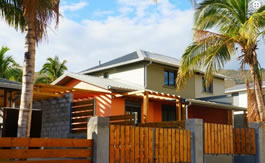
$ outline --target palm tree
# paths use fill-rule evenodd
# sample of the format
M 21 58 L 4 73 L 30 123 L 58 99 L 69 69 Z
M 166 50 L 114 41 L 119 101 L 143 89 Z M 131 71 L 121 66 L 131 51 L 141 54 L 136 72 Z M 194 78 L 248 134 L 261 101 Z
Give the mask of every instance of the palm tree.
M 29 136 L 30 132 L 30 126 L 32 111 L 33 86 L 34 82 L 35 56 L 36 52 L 35 48 L 37 43 L 47 34 L 47 27 L 54 19 L 57 25 L 59 21 L 59 6 L 60 0 L 0 0 L 0 7 L 1 17 L 10 25 L 16 28 L 21 30 L 22 32 L 26 31 L 25 44 L 24 63 L 23 67 L 23 71 L 22 88 L 20 108 L 18 124 L 18 137 L 22 137 Z
M 13 56 L 5 56 L 6 52 L 10 50 L 9 48 L 3 46 L 0 50 L 0 78 L 5 78 L 7 79 L 16 81 L 21 82 L 22 77 L 22 75 L 20 80 L 18 74 L 19 72 L 20 69 L 21 71 L 21 67 L 16 63 L 12 57 Z
M 192 44 L 188 47 L 182 57 L 182 62 L 178 72 L 177 87 L 179 90 L 185 83 L 198 69 L 205 69 L 205 77 L 209 86 L 214 74 L 220 69 L 223 68 L 225 63 L 231 60 L 232 56 L 239 53 L 241 55 L 237 58 L 240 60 L 242 71 L 247 66 L 249 66 L 251 73 L 251 78 L 254 85 L 254 91 L 255 99 L 254 104 L 249 113 L 257 113 L 256 115 L 252 114 L 247 116 L 254 116 L 255 121 L 265 121 L 264 113 L 265 109 L 264 104 L 261 83 L 261 79 L 260 66 L 257 57 L 257 53 L 258 41 L 260 38 L 265 36 L 265 6 L 263 6 L 257 10 L 251 13 L 248 11 L 250 0 L 203 0 L 195 6 L 194 38 Z
M 64 71 L 68 70 L 66 69 L 68 68 L 64 65 L 68 62 L 65 60 L 62 62 L 61 63 L 58 56 L 53 57 L 55 58 L 48 57 L 50 58 L 47 58 L 47 62 L 45 63 L 40 71 L 40 77 L 36 79 L 35 84 L 42 83 L 49 84 L 58 78 L 62 75 L 63 75 Z

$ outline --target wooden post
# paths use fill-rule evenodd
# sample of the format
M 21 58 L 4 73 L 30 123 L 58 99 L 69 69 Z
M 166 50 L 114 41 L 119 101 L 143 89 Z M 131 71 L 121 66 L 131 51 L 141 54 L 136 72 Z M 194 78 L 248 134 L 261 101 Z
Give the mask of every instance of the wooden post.
M 243 113 L 243 116 L 244 128 L 248 128 L 248 125 L 247 114 L 245 110 Z
M 146 123 L 147 121 L 148 112 L 149 106 L 149 97 L 148 92 L 145 92 L 144 95 L 144 102 L 143 100 L 144 103 L 143 108 L 144 118 L 143 122 Z
M 182 110 L 181 112 L 182 108 L 181 99 L 176 99 L 176 102 L 177 114 L 178 119 L 176 120 L 181 121 L 182 117 L 181 119 L 182 115 Z
M 8 91 L 4 90 L 4 107 L 7 107 L 7 92 Z

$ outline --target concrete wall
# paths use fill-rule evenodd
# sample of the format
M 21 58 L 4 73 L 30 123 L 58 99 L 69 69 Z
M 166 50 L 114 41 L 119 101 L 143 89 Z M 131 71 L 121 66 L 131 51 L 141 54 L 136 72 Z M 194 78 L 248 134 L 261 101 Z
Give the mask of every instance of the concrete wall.
M 144 63 L 140 63 L 132 64 L 128 65 L 114 68 L 106 70 L 93 73 L 87 75 L 99 76 L 97 77 L 103 77 L 104 75 L 104 73 L 109 73 L 109 79 L 117 80 L 127 82 L 134 83 L 143 86 L 144 84 L 144 64 L 146 63 L 142 62 Z
M 233 156 L 231 155 L 204 155 L 204 163 L 233 163 Z
M 67 138 L 72 137 L 71 132 L 71 108 L 72 96 L 71 94 L 67 94 L 64 98 L 59 98 L 48 100 L 43 100 L 38 102 L 34 102 L 33 104 L 33 108 L 37 108 L 42 110 L 42 122 L 41 137 L 58 138 Z

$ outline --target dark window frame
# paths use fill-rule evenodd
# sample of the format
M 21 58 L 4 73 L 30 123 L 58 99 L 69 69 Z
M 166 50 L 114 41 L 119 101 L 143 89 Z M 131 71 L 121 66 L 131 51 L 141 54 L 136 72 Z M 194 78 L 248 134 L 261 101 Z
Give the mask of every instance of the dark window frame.
M 213 91 L 213 80 L 211 83 L 207 88 L 206 85 L 206 81 L 204 77 L 202 77 L 202 92 L 209 93 L 211 93 L 212 95 Z
M 104 78 L 108 79 L 109 77 L 109 72 L 105 72 L 103 75 L 103 79 Z
M 176 81 L 177 75 L 176 71 L 172 70 L 164 70 L 164 75 L 163 73 L 164 77 L 164 86 L 175 87 L 176 87 Z M 174 78 L 173 83 L 172 85 L 172 80 L 170 78 L 170 73 L 171 75 L 174 74 Z M 167 77 L 166 75 L 167 73 Z

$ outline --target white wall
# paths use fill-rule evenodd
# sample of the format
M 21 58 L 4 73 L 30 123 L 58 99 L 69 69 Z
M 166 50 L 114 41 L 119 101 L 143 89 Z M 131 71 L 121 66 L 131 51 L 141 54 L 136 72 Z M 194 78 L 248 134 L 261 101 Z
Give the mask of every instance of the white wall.
M 238 105 L 239 107 L 243 107 L 247 108 L 248 102 L 247 92 L 239 92 L 238 101 Z
M 114 73 L 110 73 L 109 75 L 109 79 L 117 80 L 121 81 L 128 82 L 136 84 L 143 86 L 144 86 L 144 68 L 142 67 L 137 68 L 133 69 Z

